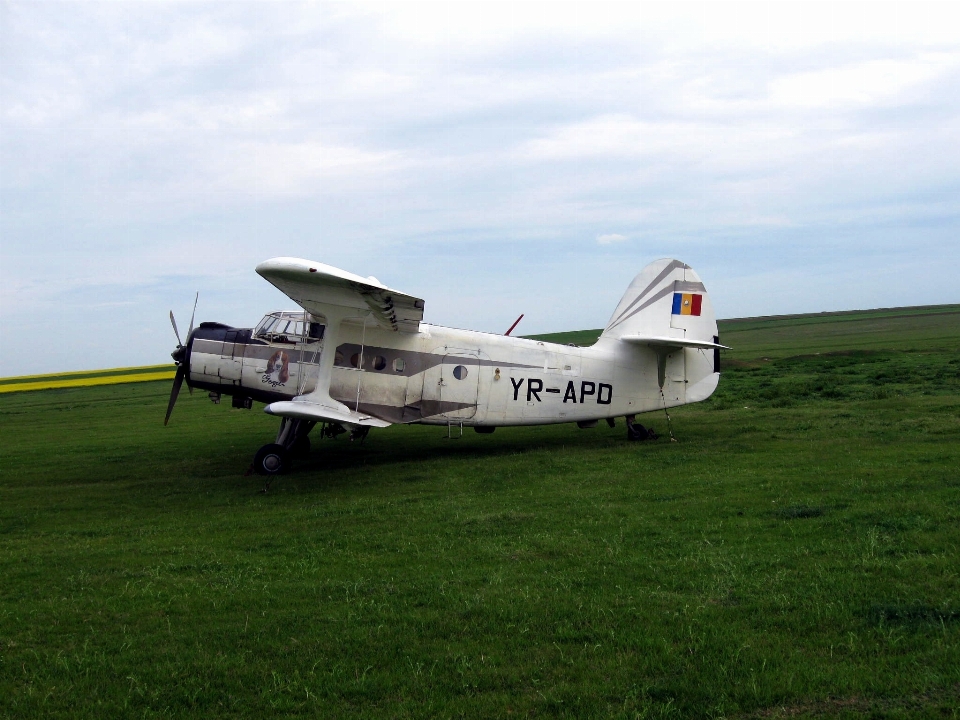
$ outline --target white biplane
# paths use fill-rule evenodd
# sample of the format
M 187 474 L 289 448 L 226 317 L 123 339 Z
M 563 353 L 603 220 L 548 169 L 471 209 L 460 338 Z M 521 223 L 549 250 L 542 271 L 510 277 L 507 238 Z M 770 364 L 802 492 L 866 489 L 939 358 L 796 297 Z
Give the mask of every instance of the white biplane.
M 650 263 L 631 283 L 597 342 L 588 348 L 432 325 L 423 322 L 424 301 L 366 278 L 314 261 L 281 257 L 262 262 L 255 270 L 299 306 L 299 312 L 271 312 L 252 330 L 208 322 L 189 328 L 185 345 L 170 314 L 179 345 L 173 354 L 177 369 L 165 420 L 169 419 L 182 384 L 208 391 L 216 403 L 223 394 L 232 396 L 233 407 L 251 408 L 254 401 L 267 403 L 264 411 L 281 419 L 278 437 L 255 453 L 254 468 L 260 474 L 275 475 L 288 469 L 291 457 L 309 449 L 309 433 L 320 422 L 325 437 L 348 431 L 362 439 L 371 428 L 384 428 L 392 424 L 421 423 L 489 433 L 502 426 L 574 423 L 587 428 L 625 416 L 631 438 L 646 437 L 646 430 L 632 422 L 636 414 L 706 400 L 719 382 L 719 337 L 712 305 L 700 278 L 687 264 L 669 258 Z

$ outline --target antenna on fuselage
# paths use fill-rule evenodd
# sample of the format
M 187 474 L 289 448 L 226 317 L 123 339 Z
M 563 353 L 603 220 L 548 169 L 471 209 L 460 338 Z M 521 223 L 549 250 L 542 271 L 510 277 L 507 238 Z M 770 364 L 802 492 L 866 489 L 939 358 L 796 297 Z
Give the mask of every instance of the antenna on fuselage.
M 521 314 L 517 319 L 506 332 L 504 336 L 509 336 L 523 318 L 525 314 Z

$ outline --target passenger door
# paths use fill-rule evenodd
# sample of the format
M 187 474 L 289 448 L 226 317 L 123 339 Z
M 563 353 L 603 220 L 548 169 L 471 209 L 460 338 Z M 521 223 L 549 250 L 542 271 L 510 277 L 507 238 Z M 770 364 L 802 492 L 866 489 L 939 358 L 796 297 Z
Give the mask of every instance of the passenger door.
M 425 419 L 431 417 L 438 417 L 451 421 L 459 421 L 473 418 L 477 411 L 479 387 L 479 354 L 475 351 L 453 351 L 445 353 L 441 363 L 425 371 L 421 408 L 421 412 Z M 444 352 L 442 347 L 438 352 Z

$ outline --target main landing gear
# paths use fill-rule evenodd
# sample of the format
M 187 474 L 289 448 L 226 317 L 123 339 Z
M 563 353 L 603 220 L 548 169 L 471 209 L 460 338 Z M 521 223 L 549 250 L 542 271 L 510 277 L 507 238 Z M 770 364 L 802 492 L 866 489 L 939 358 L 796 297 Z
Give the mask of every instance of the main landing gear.
M 655 440 L 660 436 L 651 428 L 647 428 L 635 421 L 635 415 L 625 416 L 627 431 L 627 437 L 629 441 Z
M 252 471 L 267 478 L 263 491 L 266 492 L 269 488 L 272 478 L 289 470 L 292 460 L 309 454 L 311 446 L 309 434 L 316 425 L 315 421 L 288 418 L 283 417 L 275 442 L 263 446 L 257 451 L 252 464 Z M 320 437 L 332 439 L 349 431 L 338 423 L 324 423 L 320 430 Z M 354 427 L 350 430 L 350 441 L 359 441 L 362 445 L 370 430 L 370 426 Z
M 309 453 L 310 447 L 309 434 L 317 422 L 284 417 L 281 421 L 280 427 L 275 442 L 265 445 L 258 450 L 253 461 L 253 470 L 258 474 L 270 477 L 280 474 L 289 469 L 291 459 Z

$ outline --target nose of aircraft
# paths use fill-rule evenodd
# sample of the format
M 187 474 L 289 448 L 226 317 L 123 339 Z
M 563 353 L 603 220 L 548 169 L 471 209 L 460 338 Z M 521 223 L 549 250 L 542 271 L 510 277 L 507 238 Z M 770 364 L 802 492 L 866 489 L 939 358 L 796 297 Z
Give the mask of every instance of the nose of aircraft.
M 183 364 L 186 360 L 187 350 L 187 346 L 182 345 L 178 345 L 176 349 L 170 354 L 176 364 L 179 365 Z M 190 339 L 189 335 L 187 342 L 189 346 Z
M 189 365 L 188 350 L 190 345 L 198 296 L 197 294 L 185 344 L 181 341 L 175 319 L 172 310 L 170 314 L 170 320 L 177 338 L 178 344 L 171 356 L 176 364 L 177 368 L 163 425 L 167 425 L 184 379 L 189 371 Z

